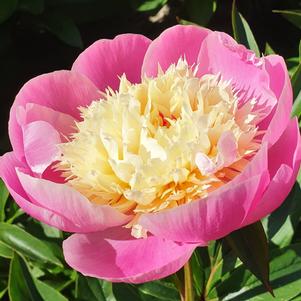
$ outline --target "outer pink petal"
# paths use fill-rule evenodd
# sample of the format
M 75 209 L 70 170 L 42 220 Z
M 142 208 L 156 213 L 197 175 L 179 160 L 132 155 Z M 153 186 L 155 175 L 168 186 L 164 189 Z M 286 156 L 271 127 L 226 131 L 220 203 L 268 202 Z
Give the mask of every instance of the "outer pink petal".
M 24 164 L 19 162 L 15 157 L 14 153 L 11 152 L 6 154 L 0 158 L 0 176 L 5 183 L 10 193 L 18 205 L 27 213 L 33 217 L 47 224 L 55 227 L 64 231 L 73 232 L 80 231 L 80 227 L 68 219 L 49 210 L 42 207 L 36 205 L 29 201 L 25 191 L 21 185 L 19 180 L 16 174 L 15 168 L 18 167 L 23 169 L 27 167 Z
M 300 167 L 301 155 L 301 142 L 297 117 L 296 119 L 291 120 L 287 128 L 277 142 L 269 149 L 269 170 L 272 179 L 268 187 L 263 196 L 258 199 L 258 201 L 250 211 L 250 213 L 244 222 L 244 225 L 246 225 L 260 219 L 270 213 L 282 204 L 295 182 Z
M 64 241 L 63 245 L 64 255 L 67 262 L 71 267 L 79 271 L 85 275 L 104 279 L 115 282 L 124 282 L 139 283 L 149 281 L 168 276 L 179 270 L 189 259 L 194 249 L 198 245 L 192 244 L 182 244 L 152 236 L 145 239 L 136 239 L 130 236 L 129 229 L 113 228 L 103 232 L 84 234 L 75 234 Z
M 270 79 L 270 87 L 275 94 L 278 100 L 277 105 L 273 111 L 267 119 L 263 121 L 261 125 L 260 125 L 263 129 L 267 128 L 267 132 L 264 137 L 264 141 L 266 141 L 271 145 L 275 143 L 279 138 L 288 125 L 292 108 L 292 101 L 293 99 L 291 83 L 289 77 L 285 63 L 282 57 L 275 55 L 272 55 L 265 57 L 265 67 L 269 75 Z
M 269 90 L 269 78 L 268 74 L 264 68 L 264 62 L 254 56 L 256 55 L 244 47 L 244 46 L 237 44 L 235 40 L 225 33 L 217 32 L 211 32 L 206 38 L 202 44 L 197 61 L 199 65 L 199 70 L 198 75 L 201 76 L 208 73 L 211 74 L 220 74 L 224 80 L 231 80 L 231 82 L 238 91 L 243 102 L 254 97 L 257 99 L 257 107 L 263 109 L 266 116 L 270 113 L 276 103 L 275 95 Z
M 298 168 L 299 167 L 297 163 L 300 159 L 300 135 L 298 123 L 298 119 L 295 117 L 289 121 L 288 126 L 282 134 L 279 140 L 271 147 L 270 147 L 268 156 L 269 158 L 269 170 L 271 177 L 275 175 L 281 165 L 284 164 L 288 166 L 293 169 Z
M 146 53 L 143 64 L 142 71 L 142 75 L 146 74 L 148 76 L 156 76 L 158 71 L 158 63 L 164 71 L 172 64 L 177 62 L 181 57 L 186 59 L 189 65 L 196 65 L 199 51 L 202 43 L 204 39 L 211 31 L 205 28 L 190 25 L 188 26 L 178 25 L 167 29 L 156 39 L 151 44 Z
M 103 39 L 96 42 L 89 47 L 83 52 L 79 56 L 73 64 L 72 70 L 76 71 L 85 75 L 103 92 L 108 86 L 115 90 L 119 85 L 119 77 L 125 73 L 128 80 L 133 83 L 137 83 L 141 81 L 141 67 L 145 53 L 151 41 L 147 38 L 141 35 L 135 34 L 122 34 L 111 40 Z
M 77 191 L 65 184 L 54 183 L 48 180 L 35 178 L 29 175 L 24 173 L 19 169 L 17 172 L 18 177 L 22 186 L 26 192 L 31 202 L 39 206 L 47 209 L 71 221 L 80 229 L 75 231 L 84 233 L 98 231 L 115 226 L 122 225 L 129 221 L 131 217 L 121 213 L 107 205 L 98 205 L 91 202 Z
M 24 150 L 26 160 L 28 164 L 32 171 L 38 174 L 42 174 L 51 163 L 59 159 L 60 152 L 57 145 L 62 142 L 61 141 L 59 133 L 55 130 L 53 126 L 48 123 L 44 121 L 36 121 L 28 124 L 23 128 Z
M 142 215 L 139 222 L 142 226 L 156 236 L 171 239 L 175 241 L 199 243 L 203 245 L 207 245 L 209 241 L 218 239 L 230 233 L 239 227 L 249 211 L 253 201 L 266 184 L 268 174 L 264 173 L 263 175 L 258 175 L 237 184 L 221 188 L 218 192 L 210 194 L 207 198 L 160 213 Z
M 110 226 L 115 226 L 127 222 L 128 218 L 110 208 L 94 205 L 80 195 L 72 192 L 67 194 L 63 187 L 58 189 L 56 185 L 67 186 L 60 184 L 54 184 L 47 186 L 50 182 L 43 180 L 35 179 L 19 171 L 25 187 L 30 189 L 28 191 L 35 190 L 34 195 L 40 197 L 39 201 L 43 201 L 47 203 L 45 207 L 43 203 L 31 198 L 22 186 L 16 173 L 16 169 L 23 170 L 30 173 L 25 164 L 17 160 L 13 152 L 6 154 L 0 158 L 0 177 L 2 178 L 16 202 L 24 211 L 33 217 L 41 221 L 64 231 L 73 232 L 79 232 L 98 231 Z M 42 184 L 37 182 L 42 180 Z M 27 187 L 31 185 L 33 187 Z
M 176 208 L 153 214 L 146 214 L 141 216 L 139 223 L 146 229 L 156 236 L 184 242 L 197 242 L 203 245 L 207 245 L 209 241 L 220 238 L 239 228 L 245 219 L 257 198 L 265 189 L 269 182 L 267 148 L 264 144 L 250 164 L 245 168 L 244 172 L 229 183 L 212 193 L 206 198 Z
M 10 113 L 9 130 L 10 139 L 16 156 L 20 160 L 24 159 L 22 131 L 18 122 L 17 121 L 17 111 L 20 106 L 25 107 L 27 103 L 33 103 L 48 107 L 59 112 L 71 115 L 74 119 L 80 119 L 80 113 L 78 109 L 79 106 L 85 106 L 91 103 L 91 101 L 100 98 L 100 93 L 91 81 L 82 75 L 68 71 L 58 71 L 52 73 L 41 75 L 31 80 L 25 84 L 16 97 Z

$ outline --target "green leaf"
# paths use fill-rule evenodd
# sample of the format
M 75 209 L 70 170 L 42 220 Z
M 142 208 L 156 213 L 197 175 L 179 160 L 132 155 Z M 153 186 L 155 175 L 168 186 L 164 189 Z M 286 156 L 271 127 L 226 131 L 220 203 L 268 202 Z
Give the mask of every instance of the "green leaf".
M 44 15 L 43 20 L 43 26 L 50 32 L 63 42 L 70 46 L 78 48 L 83 48 L 83 44 L 81 36 L 79 31 L 76 25 L 73 20 L 69 17 L 60 13 L 56 12 L 52 12 Z
M 180 297 L 178 292 L 173 283 L 162 280 L 158 281 L 154 281 L 145 283 L 137 286 L 141 296 L 143 300 L 154 300 L 171 301 L 175 301 L 180 300 Z
M 212 260 L 212 264 L 210 268 L 209 275 L 207 279 L 205 294 L 206 298 L 216 286 L 224 279 L 238 266 L 241 265 L 241 262 L 227 243 L 226 240 L 223 240 L 221 245 L 219 241 L 219 246 L 214 260 Z
M 200 248 L 196 248 L 196 250 L 194 251 L 192 256 L 190 260 L 191 264 L 192 272 L 194 287 L 196 291 L 196 295 L 200 297 L 202 295 L 205 283 L 205 274 L 204 272 L 205 266 L 202 259 L 200 252 Z
M 279 247 L 284 247 L 290 244 L 297 228 L 301 215 L 301 203 L 299 200 L 301 196 L 301 192 L 300 187 L 298 183 L 296 183 L 288 196 L 283 204 L 268 217 L 263 221 L 266 223 L 267 233 L 268 238 L 276 245 Z
M 123 283 L 113 283 L 113 292 L 116 299 L 116 301 L 123 301 L 127 300 L 136 301 L 143 301 L 137 288 L 137 287 L 131 284 Z
M 268 291 L 272 293 L 272 289 L 269 283 L 269 269 L 268 246 L 266 236 L 264 230 L 260 221 L 235 231 L 231 233 L 225 238 L 230 247 L 243 263 L 256 277 L 260 279 L 265 286 Z
M 56 228 L 53 227 L 45 224 L 41 222 L 39 223 L 40 225 L 43 229 L 45 235 L 50 238 L 61 238 L 62 236 L 62 232 Z
M 168 0 L 145 0 L 147 1 L 136 0 L 134 1 L 132 0 L 133 4 L 133 5 L 137 10 L 142 12 L 154 10 L 160 8 L 167 3 Z
M 301 293 L 301 243 L 297 243 L 281 249 L 274 249 L 271 251 L 270 274 L 270 280 L 273 287 L 276 298 L 273 298 L 270 294 L 266 292 L 264 286 L 248 271 L 242 266 L 235 269 L 229 278 L 221 282 L 215 289 L 215 294 L 212 293 L 208 300 L 216 300 L 217 296 L 219 300 L 224 300 L 239 301 L 243 300 L 254 301 L 265 300 L 263 301 L 284 300 L 298 300 L 293 298 L 297 296 Z
M 238 43 L 243 44 L 248 48 L 254 51 L 257 57 L 260 57 L 260 52 L 257 44 L 253 34 L 247 22 L 241 14 L 237 11 L 235 3 L 235 0 L 233 1 L 232 10 L 232 23 L 233 33 L 235 38 Z
M 294 98 L 295 99 L 294 102 L 292 110 L 292 116 L 296 116 L 299 118 L 301 114 L 301 62 L 292 76 L 291 81 L 293 90 Z
M 208 248 L 208 253 L 210 260 L 210 266 L 207 270 L 206 282 L 204 295 L 207 296 L 210 291 L 215 285 L 219 280 L 221 275 L 221 266 L 223 261 L 222 258 L 222 245 L 220 240 L 216 241 L 214 241 L 209 244 L 207 250 Z
M 41 14 L 44 10 L 44 0 L 19 0 L 18 9 L 19 10 L 23 11 L 36 15 Z
M 216 1 L 212 0 L 201 0 L 203 1 L 195 0 L 188 0 L 183 2 L 184 19 L 188 19 L 186 20 L 191 23 L 195 23 L 202 26 L 207 25 L 216 9 Z
M 93 301 L 106 301 L 105 294 L 104 296 L 103 288 L 101 284 L 101 280 L 95 278 L 82 276 L 83 275 L 79 275 L 78 278 L 78 295 L 77 293 L 78 298 L 82 300 Z
M 0 257 L 8 258 L 12 258 L 13 254 L 13 250 L 9 247 L 0 241 Z
M 192 25 L 199 26 L 199 24 L 186 20 L 185 19 L 177 18 L 178 23 L 184 25 Z
M 106 300 L 109 301 L 116 301 L 115 297 L 113 293 L 113 286 L 111 282 L 102 280 L 99 280 L 101 284 L 104 295 Z
M 18 0 L 1 0 L 0 3 L 0 24 L 7 20 L 14 12 L 17 6 Z
M 54 264 L 60 266 L 62 266 L 61 262 L 55 255 L 51 249 L 49 248 L 47 244 L 40 240 L 18 227 L 14 225 L 5 224 L 0 222 L 0 241 L 12 248 L 14 250 L 22 254 L 22 255 L 30 257 L 30 258 Z
M 292 116 L 296 116 L 299 118 L 301 114 L 301 82 L 300 84 L 301 78 L 301 41 L 300 39 L 299 46 L 299 61 L 298 59 L 299 64 L 297 68 L 295 70 L 292 76 L 291 80 L 293 89 L 294 97 L 294 101 L 292 111 Z
M 299 57 L 291 57 L 286 59 L 286 63 L 290 77 L 294 74 L 297 69 L 299 65 Z
M 10 299 L 12 301 L 43 301 L 42 297 L 36 287 L 33 279 L 26 263 L 23 258 L 16 253 L 14 255 L 11 261 L 9 275 L 9 283 L 8 288 Z
M 3 181 L 0 178 L 0 222 L 3 222 L 5 219 L 5 206 L 7 202 L 9 194 L 9 193 Z
M 275 52 L 269 44 L 270 43 L 266 43 L 265 46 L 265 52 L 264 50 L 265 55 L 268 55 L 275 54 Z
M 24 214 L 24 211 L 20 208 L 17 207 L 17 208 L 14 212 L 12 216 L 9 217 L 6 221 L 7 224 L 12 224 L 16 219 Z
M 35 284 L 40 294 L 43 298 L 44 301 L 67 301 L 69 300 L 65 297 L 55 289 L 49 285 L 39 280 L 35 279 Z
M 3 300 L 1 298 L 5 295 L 8 289 L 6 287 L 5 289 L 0 291 L 0 300 Z
M 293 75 L 291 80 L 294 94 L 295 99 L 296 98 L 300 92 L 301 88 L 301 82 L 300 84 L 301 74 L 301 64 L 299 64 L 298 68 L 296 70 Z
M 300 29 L 301 29 L 301 10 L 273 10 L 274 13 L 279 13 L 285 18 L 296 26 Z

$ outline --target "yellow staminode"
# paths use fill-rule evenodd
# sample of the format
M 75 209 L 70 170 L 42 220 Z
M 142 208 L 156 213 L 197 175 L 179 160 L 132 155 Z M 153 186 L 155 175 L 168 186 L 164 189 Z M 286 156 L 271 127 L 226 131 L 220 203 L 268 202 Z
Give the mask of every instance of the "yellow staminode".
M 258 113 L 254 112 L 254 101 L 251 100 L 238 107 L 238 98 L 233 90 L 230 82 L 224 81 L 217 75 L 206 75 L 200 78 L 196 77 L 196 69 L 189 67 L 185 60 L 180 59 L 176 65 L 171 65 L 165 73 L 159 69 L 158 76 L 154 78 L 144 77 L 140 84 L 131 84 L 125 76 L 121 77 L 119 91 L 107 90 L 102 99 L 93 102 L 87 108 L 80 108 L 82 115 L 82 121 L 77 123 L 77 129 L 69 142 L 60 145 L 62 156 L 57 168 L 62 170 L 70 185 L 87 197 L 90 201 L 100 204 L 108 204 L 125 213 L 135 215 L 132 223 L 134 236 L 144 236 L 143 232 L 136 223 L 140 214 L 159 211 L 181 205 L 206 196 L 210 192 L 232 179 L 244 168 L 248 158 L 258 147 L 256 137 L 258 133 L 256 126 L 258 119 Z

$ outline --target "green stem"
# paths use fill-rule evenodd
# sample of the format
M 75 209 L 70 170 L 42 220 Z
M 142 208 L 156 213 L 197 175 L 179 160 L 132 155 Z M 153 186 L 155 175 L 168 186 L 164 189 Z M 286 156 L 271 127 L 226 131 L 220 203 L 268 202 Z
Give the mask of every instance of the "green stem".
M 192 273 L 190 265 L 190 264 L 189 260 L 184 266 L 184 285 L 185 283 L 184 292 L 184 301 L 192 301 L 194 300 L 193 283 Z

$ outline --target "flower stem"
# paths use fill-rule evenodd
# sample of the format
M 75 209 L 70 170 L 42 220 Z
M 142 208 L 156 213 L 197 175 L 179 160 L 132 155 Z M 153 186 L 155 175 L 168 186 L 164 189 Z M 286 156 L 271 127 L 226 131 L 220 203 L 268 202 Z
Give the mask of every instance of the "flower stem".
M 192 301 L 194 300 L 193 283 L 191 268 L 189 260 L 184 266 L 184 286 L 185 284 L 184 291 L 184 301 Z

